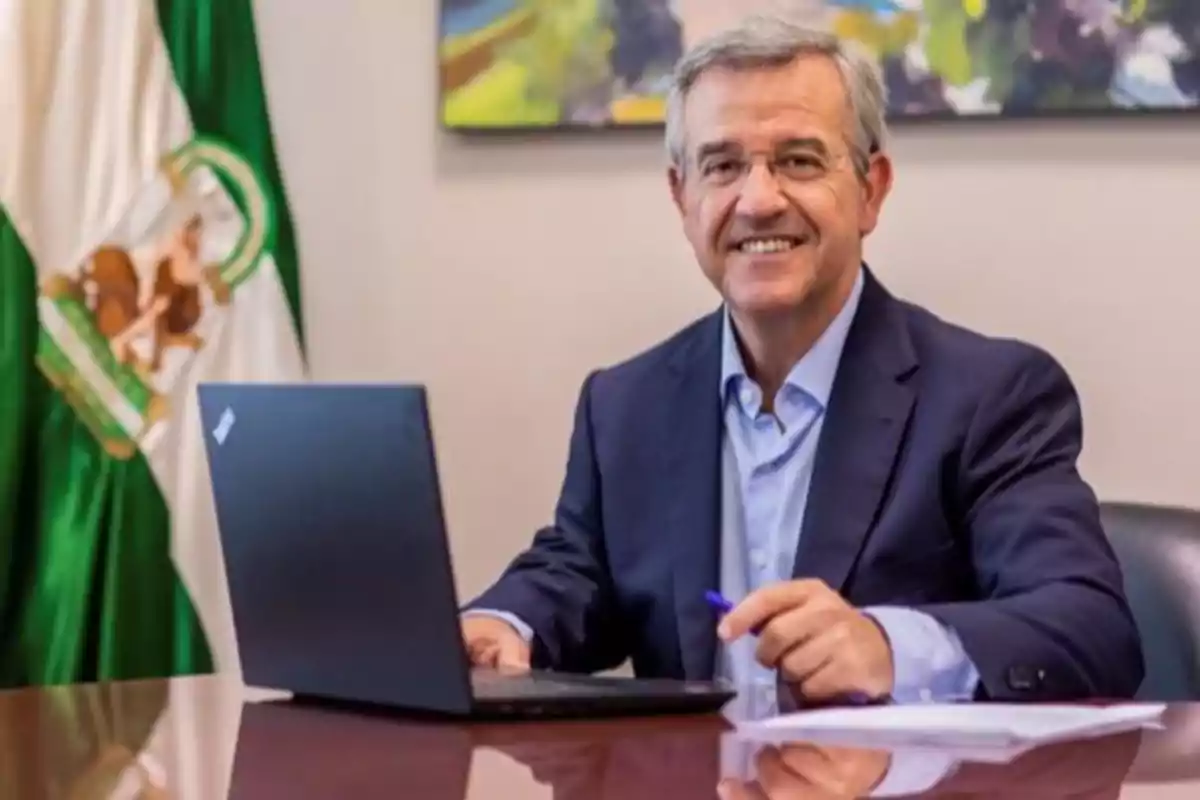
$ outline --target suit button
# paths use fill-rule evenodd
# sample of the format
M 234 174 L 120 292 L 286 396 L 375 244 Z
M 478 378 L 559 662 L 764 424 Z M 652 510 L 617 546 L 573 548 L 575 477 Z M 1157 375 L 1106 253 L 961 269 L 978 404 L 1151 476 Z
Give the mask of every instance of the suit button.
M 1033 692 L 1041 689 L 1045 679 L 1045 670 L 1022 665 L 1010 667 L 1007 672 L 1007 683 L 1010 689 L 1017 692 Z

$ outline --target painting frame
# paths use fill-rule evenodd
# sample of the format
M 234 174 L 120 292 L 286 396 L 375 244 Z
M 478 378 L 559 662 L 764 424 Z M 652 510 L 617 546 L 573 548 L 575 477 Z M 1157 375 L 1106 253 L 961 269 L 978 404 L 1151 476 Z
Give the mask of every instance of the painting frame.
M 469 0 L 439 0 L 436 26 L 437 56 L 436 116 L 439 129 L 448 133 L 467 136 L 592 133 L 607 134 L 621 132 L 660 131 L 665 124 L 661 116 L 643 119 L 620 119 L 613 115 L 599 118 L 579 119 L 573 117 L 549 120 L 517 118 L 503 121 L 471 119 L 470 114 L 455 116 L 447 112 L 455 91 L 464 85 L 463 74 L 453 75 L 446 61 L 446 44 L 455 33 L 447 26 L 447 4 Z M 1200 114 L 1200 72 L 1197 72 L 1195 87 L 1187 86 L 1188 103 L 1166 104 L 1082 104 L 1011 106 L 1002 104 L 998 111 L 966 112 L 950 107 L 940 108 L 900 109 L 890 105 L 886 116 L 891 126 L 902 126 L 951 123 L 971 125 L 1011 121 L 1176 119 L 1193 118 Z M 1197 4 L 1195 27 L 1183 44 L 1200 71 L 1200 3 Z M 481 0 L 515 6 L 527 4 L 526 9 L 543 0 Z M 1065 4 L 1076 2 L 1125 2 L 1129 0 L 1048 0 Z M 554 0 L 554 2 L 614 2 L 618 0 Z M 1150 3 L 1188 2 L 1188 0 L 1144 0 Z M 927 1 L 965 3 L 971 0 L 925 0 Z M 824 5 L 838 5 L 835 1 Z

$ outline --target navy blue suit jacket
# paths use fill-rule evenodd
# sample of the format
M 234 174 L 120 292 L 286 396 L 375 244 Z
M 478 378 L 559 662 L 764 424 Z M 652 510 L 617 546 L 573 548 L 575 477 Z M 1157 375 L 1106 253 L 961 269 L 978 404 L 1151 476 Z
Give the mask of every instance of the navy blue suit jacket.
M 995 700 L 1133 696 L 1144 674 L 1140 640 L 1125 598 L 1122 574 L 1102 530 L 1095 496 L 1076 470 L 1082 435 L 1080 406 L 1070 378 L 1052 357 L 1029 344 L 980 336 L 892 297 L 868 271 L 861 304 L 845 344 L 819 445 L 793 577 L 821 579 L 857 606 L 884 604 L 911 606 L 954 628 L 981 675 L 981 695 Z M 578 401 L 566 472 L 554 520 L 472 606 L 514 612 L 532 627 L 534 665 L 563 671 L 592 672 L 615 667 L 630 657 L 637 675 L 698 679 L 711 678 L 716 663 L 715 619 L 703 596 L 718 583 L 722 417 L 719 399 L 721 314 L 717 311 L 634 359 L 588 375 Z

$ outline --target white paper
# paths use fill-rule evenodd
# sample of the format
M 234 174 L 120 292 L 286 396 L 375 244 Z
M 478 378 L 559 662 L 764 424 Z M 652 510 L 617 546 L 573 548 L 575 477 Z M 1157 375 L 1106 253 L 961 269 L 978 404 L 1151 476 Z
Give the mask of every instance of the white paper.
M 739 724 L 737 736 L 748 740 L 777 742 L 804 741 L 864 747 L 925 748 L 976 753 L 970 760 L 987 760 L 986 751 L 1002 750 L 1009 756 L 1037 745 L 1058 741 L 1094 737 L 1156 724 L 1166 707 L 1162 704 L 1129 704 L 1101 707 L 1058 705 L 970 703 L 966 704 L 925 704 L 869 706 L 802 711 Z

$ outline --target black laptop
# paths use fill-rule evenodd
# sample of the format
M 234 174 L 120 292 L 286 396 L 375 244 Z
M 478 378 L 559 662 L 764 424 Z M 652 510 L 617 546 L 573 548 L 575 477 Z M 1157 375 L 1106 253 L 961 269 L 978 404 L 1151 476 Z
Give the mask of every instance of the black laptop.
M 641 679 L 538 672 L 514 676 L 472 669 L 460 634 L 459 607 L 446 532 L 426 391 L 414 385 L 236 384 L 208 383 L 198 389 L 207 456 L 244 681 L 249 685 L 286 691 L 299 701 L 362 704 L 436 715 L 488 718 L 715 712 L 735 695 L 721 683 Z

